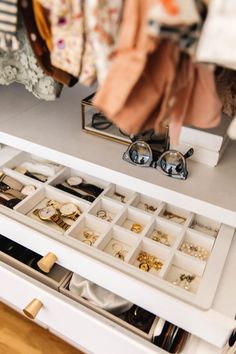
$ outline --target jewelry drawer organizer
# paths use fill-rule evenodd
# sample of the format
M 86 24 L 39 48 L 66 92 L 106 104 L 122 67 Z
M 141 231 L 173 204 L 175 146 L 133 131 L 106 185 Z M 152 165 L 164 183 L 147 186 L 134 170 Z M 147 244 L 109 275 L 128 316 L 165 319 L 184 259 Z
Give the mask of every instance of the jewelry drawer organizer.
M 95 258 L 100 259 L 105 263 L 150 285 L 154 288 L 158 288 L 180 299 L 195 305 L 203 309 L 207 309 L 211 306 L 234 233 L 234 228 L 228 226 L 166 203 L 84 174 L 79 171 L 60 166 L 58 166 L 58 172 L 44 183 L 37 183 L 35 192 L 25 198 L 15 206 L 13 211 L 7 214 L 38 231 L 73 245 L 74 248 L 86 254 L 92 245 L 89 255 Z M 102 192 L 92 203 L 63 191 L 59 190 L 54 186 L 61 185 L 70 179 L 82 178 L 84 182 L 100 187 Z M 50 219 L 42 220 L 35 211 L 40 210 L 50 212 L 50 204 L 57 203 L 64 205 L 76 205 L 81 214 L 74 220 L 62 215 L 61 220 L 69 226 L 65 230 Z M 22 152 L 2 166 L 2 170 L 5 174 L 26 185 L 35 185 L 34 179 L 23 175 L 15 170 L 25 161 L 32 160 L 32 155 Z
M 213 301 L 234 234 L 234 228 L 196 213 L 191 212 L 160 200 L 87 174 L 82 171 L 57 164 L 56 174 L 43 183 L 21 173 L 16 169 L 26 161 L 38 158 L 30 153 L 12 149 L 6 146 L 2 151 L 2 155 L 9 148 L 11 152 L 11 158 L 1 158 L 1 169 L 5 175 L 13 178 L 26 186 L 35 185 L 35 190 L 11 209 L 0 205 L 1 233 L 44 256 L 49 250 L 56 254 L 59 264 L 81 275 L 177 325 L 220 348 L 225 344 L 235 325 L 235 321 L 212 308 Z M 83 183 L 97 186 L 102 192 L 91 202 L 59 189 L 55 187 L 64 184 L 72 178 L 82 178 Z M 76 205 L 79 214 L 72 218 L 59 214 L 64 224 L 40 219 L 38 211 L 50 205 L 60 210 L 62 205 Z M 183 310 L 189 316 L 182 316 Z

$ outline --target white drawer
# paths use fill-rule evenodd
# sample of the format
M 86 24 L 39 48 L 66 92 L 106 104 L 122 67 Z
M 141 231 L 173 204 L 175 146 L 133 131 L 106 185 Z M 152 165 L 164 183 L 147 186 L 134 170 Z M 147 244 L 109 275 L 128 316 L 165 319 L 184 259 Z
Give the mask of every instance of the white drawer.
M 1 287 L 0 294 L 0 298 L 5 299 L 13 306 L 21 310 L 36 297 L 40 301 L 44 304 L 37 316 L 38 320 L 59 334 L 67 338 L 71 341 L 85 348 L 89 352 L 105 354 L 112 353 L 116 354 L 125 353 L 133 354 L 162 353 L 166 352 L 138 336 L 124 329 L 111 321 L 80 305 L 53 290 L 26 276 L 10 267 L 0 262 L 0 282 L 5 285 Z
M 0 214 L 1 231 L 4 235 L 21 244 L 43 255 L 49 252 L 55 253 L 58 258 L 58 263 L 68 269 L 77 273 L 107 289 L 114 292 L 130 301 L 171 322 L 206 341 L 219 347 L 223 347 L 232 331 L 236 326 L 236 322 L 232 313 L 234 310 L 235 298 L 232 292 L 226 291 L 227 296 L 224 296 L 224 287 L 221 291 L 220 298 L 215 306 L 208 311 L 204 311 L 185 303 L 158 290 L 151 287 L 139 280 L 124 274 L 104 263 L 100 260 L 94 259 L 82 253 L 40 233 L 3 215 Z M 227 290 L 232 281 L 230 279 L 231 275 L 230 269 L 234 269 L 234 265 L 236 261 L 233 254 L 236 250 L 236 240 L 234 240 L 230 255 L 230 262 L 227 263 L 227 272 L 228 276 L 227 281 L 224 286 Z M 145 296 L 140 296 L 140 294 L 145 294 Z
M 0 282 L 5 286 L 0 288 L 0 300 L 12 307 L 21 314 L 23 309 L 32 299 L 36 298 L 42 302 L 43 306 L 34 321 L 45 328 L 47 328 L 52 332 L 84 352 L 88 353 L 105 354 L 113 353 L 116 354 L 124 353 L 129 354 L 167 354 L 167 352 L 109 320 L 78 303 L 75 302 L 35 280 L 28 277 L 4 263 L 0 262 Z M 206 354 L 210 353 L 221 354 L 222 350 L 207 343 L 194 336 L 190 336 L 181 352 L 183 354 Z

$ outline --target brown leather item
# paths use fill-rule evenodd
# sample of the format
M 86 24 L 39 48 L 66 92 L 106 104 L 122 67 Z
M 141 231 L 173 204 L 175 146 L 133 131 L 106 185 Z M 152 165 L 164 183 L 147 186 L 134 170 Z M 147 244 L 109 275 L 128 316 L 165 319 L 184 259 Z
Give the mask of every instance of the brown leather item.
M 54 67 L 51 63 L 50 57 L 50 53 L 47 46 L 45 40 L 41 36 L 36 24 L 35 16 L 37 16 L 37 13 L 34 14 L 32 3 L 32 1 L 27 0 L 23 2 L 19 2 L 23 16 L 24 21 L 27 31 L 30 43 L 38 63 L 42 69 L 47 75 L 52 77 L 56 81 L 67 86 L 71 87 L 75 85 L 78 81 L 78 79 L 66 72 L 60 69 Z M 48 36 L 49 27 L 47 26 L 44 31 L 44 35 L 47 39 L 47 43 L 51 43 Z M 41 24 L 40 29 L 42 30 L 42 23 L 43 12 L 38 20 Z M 45 24 L 47 23 L 47 19 L 45 19 Z
M 22 191 L 20 190 L 22 189 L 24 185 L 13 178 L 4 174 L 3 174 L 0 179 L 1 183 L 2 182 L 11 188 L 18 191 Z
M 0 187 L 0 190 L 1 194 L 8 196 L 12 196 L 10 197 L 16 198 L 21 200 L 25 198 L 27 196 L 22 193 L 14 189 L 10 188 L 6 190 L 2 190 Z

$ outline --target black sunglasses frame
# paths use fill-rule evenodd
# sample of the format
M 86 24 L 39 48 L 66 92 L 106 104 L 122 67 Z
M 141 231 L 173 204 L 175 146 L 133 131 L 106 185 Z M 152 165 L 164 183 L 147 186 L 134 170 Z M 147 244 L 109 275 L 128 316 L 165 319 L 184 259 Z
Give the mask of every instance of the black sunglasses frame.
M 147 167 L 151 167 L 155 168 L 161 172 L 165 175 L 173 178 L 186 180 L 188 173 L 186 159 L 193 155 L 194 151 L 191 147 L 184 155 L 176 150 L 167 150 L 161 153 L 153 150 L 150 145 L 150 144 L 145 141 L 141 140 L 137 140 L 130 144 L 126 151 L 123 155 L 123 160 L 132 164 L 136 166 Z M 175 171 L 178 173 L 173 173 L 173 169 L 171 166 L 167 170 L 163 168 L 164 162 L 165 157 L 169 154 L 169 155 L 174 154 L 178 156 L 178 160 L 182 162 L 175 166 Z M 141 162 L 143 158 L 140 159 L 141 164 L 137 161 L 134 161 L 134 158 L 132 156 L 132 152 L 137 151 L 137 149 L 135 149 L 135 145 L 139 146 L 139 148 L 145 148 L 148 153 L 146 156 L 148 161 L 143 160 L 143 162 Z M 137 158 L 138 161 L 138 155 Z

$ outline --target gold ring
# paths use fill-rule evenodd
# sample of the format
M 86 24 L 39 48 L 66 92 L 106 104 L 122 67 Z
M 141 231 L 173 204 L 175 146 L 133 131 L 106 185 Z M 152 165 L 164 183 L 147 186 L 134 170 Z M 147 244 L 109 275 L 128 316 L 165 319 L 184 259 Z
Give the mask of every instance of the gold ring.
M 94 232 L 91 230 L 85 230 L 87 231 L 83 231 L 83 234 L 86 239 L 88 239 L 94 236 Z
M 133 223 L 135 224 L 132 224 L 131 229 L 131 231 L 136 233 L 140 233 L 143 229 L 142 225 L 141 225 L 137 223 Z
M 96 216 L 102 219 L 105 219 L 107 216 L 107 212 L 105 210 L 101 209 L 96 213 Z

